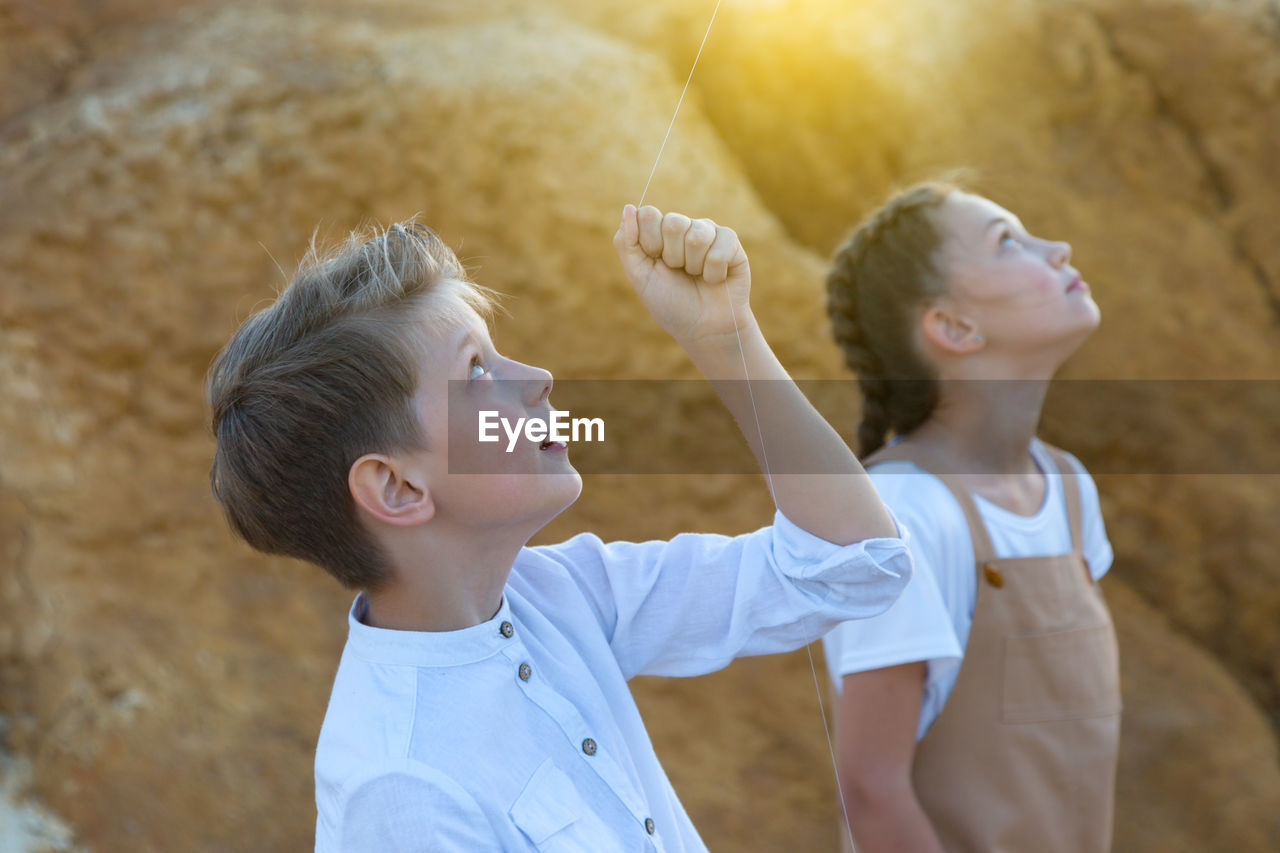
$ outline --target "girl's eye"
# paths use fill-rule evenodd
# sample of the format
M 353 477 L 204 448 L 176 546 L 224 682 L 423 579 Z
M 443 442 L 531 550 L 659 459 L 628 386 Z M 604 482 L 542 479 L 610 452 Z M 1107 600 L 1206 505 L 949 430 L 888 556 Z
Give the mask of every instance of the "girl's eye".
M 1017 239 L 1009 231 L 1004 231 L 1000 239 L 1000 243 L 1001 247 L 1017 246 L 1020 245 Z
M 468 379 L 473 380 L 485 375 L 488 371 L 480 361 L 479 356 L 473 356 L 468 371 Z

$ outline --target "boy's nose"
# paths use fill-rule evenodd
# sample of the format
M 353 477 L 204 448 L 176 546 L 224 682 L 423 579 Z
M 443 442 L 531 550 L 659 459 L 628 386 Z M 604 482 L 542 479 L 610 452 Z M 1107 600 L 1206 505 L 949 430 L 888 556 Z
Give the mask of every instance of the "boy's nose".
M 552 389 L 554 380 L 550 372 L 542 368 L 524 365 L 527 375 L 523 377 L 525 402 L 528 406 L 536 406 L 546 401 Z

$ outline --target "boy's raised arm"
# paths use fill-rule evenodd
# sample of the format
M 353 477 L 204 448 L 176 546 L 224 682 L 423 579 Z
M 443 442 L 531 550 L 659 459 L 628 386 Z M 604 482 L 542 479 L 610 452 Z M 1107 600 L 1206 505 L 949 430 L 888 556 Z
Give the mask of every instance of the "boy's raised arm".
M 818 537 L 842 546 L 870 538 L 898 536 L 894 523 L 862 467 L 845 442 L 806 399 L 776 357 L 760 331 L 749 304 L 750 272 L 747 256 L 735 232 L 706 219 L 692 220 L 682 215 L 626 205 L 614 242 L 628 279 L 661 327 L 673 336 L 712 384 L 733 416 L 761 467 L 767 471 L 776 507 L 794 523 Z

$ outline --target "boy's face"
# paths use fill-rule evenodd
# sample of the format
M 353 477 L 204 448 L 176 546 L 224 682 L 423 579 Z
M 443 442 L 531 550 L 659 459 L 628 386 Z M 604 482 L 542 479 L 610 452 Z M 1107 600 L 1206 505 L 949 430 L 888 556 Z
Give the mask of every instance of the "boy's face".
M 550 419 L 551 373 L 501 356 L 494 347 L 484 320 L 470 307 L 463 307 L 463 322 L 443 324 L 427 330 L 414 405 L 425 431 L 429 486 L 437 518 L 448 520 L 449 524 L 485 530 L 527 526 L 529 536 L 574 502 L 581 491 L 581 477 L 568 460 L 568 447 L 519 438 L 509 453 L 509 438 L 500 425 L 496 430 L 498 442 L 479 442 L 480 412 L 494 412 L 514 426 L 520 418 Z

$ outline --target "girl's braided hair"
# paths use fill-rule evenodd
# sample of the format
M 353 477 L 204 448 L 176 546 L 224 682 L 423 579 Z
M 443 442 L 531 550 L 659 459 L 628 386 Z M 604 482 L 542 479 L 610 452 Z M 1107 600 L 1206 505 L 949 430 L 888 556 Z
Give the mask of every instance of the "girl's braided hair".
M 917 351 L 912 331 L 917 311 L 945 290 L 933 256 L 942 240 L 931 214 L 957 187 L 948 183 L 922 183 L 898 193 L 861 223 L 837 252 L 827 279 L 829 315 L 835 340 L 842 349 L 847 366 L 857 374 L 863 396 L 862 418 L 858 430 L 859 455 L 864 458 L 884 446 L 889 433 L 906 435 L 927 420 L 938 399 L 938 381 L 932 368 Z

